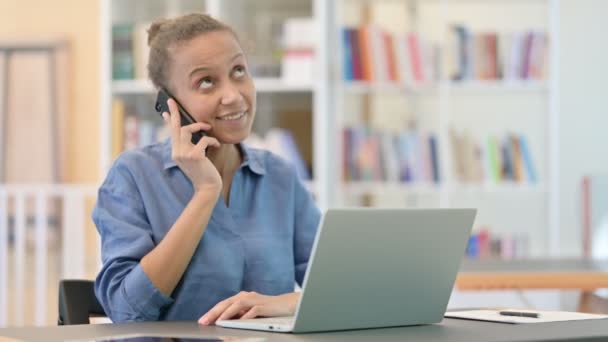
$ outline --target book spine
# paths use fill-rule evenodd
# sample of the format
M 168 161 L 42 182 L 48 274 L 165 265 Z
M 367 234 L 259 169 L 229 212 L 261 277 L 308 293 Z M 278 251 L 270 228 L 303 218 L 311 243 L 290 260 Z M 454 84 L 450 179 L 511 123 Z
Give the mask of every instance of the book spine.
M 591 180 L 589 176 L 583 177 L 581 186 L 582 188 L 582 202 L 581 200 L 582 208 L 582 250 L 583 258 L 587 259 L 591 259 Z
M 343 74 L 344 80 L 348 81 L 352 81 L 354 79 L 353 70 L 353 61 L 352 63 L 353 53 L 352 39 L 353 37 L 352 32 L 353 30 L 349 28 L 342 28 L 343 46 L 343 51 L 344 55 L 343 62 Z

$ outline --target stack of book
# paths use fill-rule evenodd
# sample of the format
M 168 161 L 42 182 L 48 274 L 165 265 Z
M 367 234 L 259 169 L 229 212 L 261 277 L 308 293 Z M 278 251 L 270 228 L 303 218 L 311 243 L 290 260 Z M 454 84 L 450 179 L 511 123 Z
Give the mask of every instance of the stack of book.
M 485 227 L 472 234 L 469 239 L 466 250 L 466 257 L 473 259 L 521 259 L 529 256 L 529 238 L 526 233 L 508 234 L 493 234 L 489 228 Z
M 453 171 L 457 179 L 464 183 L 480 183 L 487 181 L 495 184 L 505 181 L 509 181 L 521 183 L 537 183 L 536 170 L 526 136 L 514 134 L 507 134 L 502 138 L 491 136 L 484 142 L 475 141 L 473 137 L 466 132 L 460 134 L 451 129 L 450 134 L 453 162 Z
M 473 32 L 467 27 L 455 24 L 452 28 L 453 42 L 453 53 L 447 58 L 451 65 L 448 71 L 454 81 L 475 80 L 541 80 L 546 78 L 547 57 L 548 51 L 547 47 L 548 41 L 547 34 L 540 31 L 529 31 L 500 34 L 496 32 Z
M 414 32 L 399 34 L 390 33 L 374 25 L 366 25 L 358 27 L 346 27 L 342 28 L 343 53 L 343 78 L 347 81 L 392 82 L 412 85 L 434 81 L 438 78 L 439 46 L 430 44 L 422 40 L 418 34 Z
M 343 128 L 343 181 L 380 181 L 414 183 L 440 183 L 439 161 L 437 139 L 434 134 L 424 134 L 413 130 L 397 133 L 392 133 L 375 130 L 367 126 L 355 126 Z

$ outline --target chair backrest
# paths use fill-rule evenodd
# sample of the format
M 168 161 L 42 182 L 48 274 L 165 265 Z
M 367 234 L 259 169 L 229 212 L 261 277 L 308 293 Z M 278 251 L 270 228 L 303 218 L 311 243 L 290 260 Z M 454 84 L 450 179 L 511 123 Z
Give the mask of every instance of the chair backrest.
M 89 317 L 92 315 L 105 315 L 104 311 L 97 299 L 94 290 L 94 282 L 89 280 L 61 280 L 59 284 L 59 298 L 58 302 L 59 310 L 58 325 L 89 324 Z

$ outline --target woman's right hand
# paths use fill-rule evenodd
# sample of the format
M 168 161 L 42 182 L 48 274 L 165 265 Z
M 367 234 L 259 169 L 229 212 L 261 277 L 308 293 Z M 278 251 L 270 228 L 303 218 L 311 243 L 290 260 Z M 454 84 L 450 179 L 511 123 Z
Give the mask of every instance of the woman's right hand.
M 172 140 L 172 158 L 191 181 L 196 192 L 213 190 L 219 193 L 222 187 L 222 180 L 218 171 L 214 165 L 207 157 L 205 151 L 207 147 L 220 147 L 219 141 L 215 138 L 207 136 L 203 136 L 195 146 L 191 141 L 192 134 L 201 130 L 207 131 L 211 128 L 208 123 L 199 122 L 182 127 L 180 123 L 180 114 L 176 103 L 172 98 L 167 101 L 169 107 L 170 113 L 163 112 L 163 119 L 170 125 Z

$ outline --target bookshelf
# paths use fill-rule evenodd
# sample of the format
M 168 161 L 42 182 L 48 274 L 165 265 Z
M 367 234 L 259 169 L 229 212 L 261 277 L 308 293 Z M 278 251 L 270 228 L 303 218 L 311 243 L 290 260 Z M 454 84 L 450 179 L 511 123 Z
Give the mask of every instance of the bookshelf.
M 559 235 L 559 193 L 557 184 L 559 159 L 557 87 L 558 42 L 549 39 L 557 36 L 559 0 L 519 1 L 496 0 L 412 1 L 391 1 L 341 0 L 332 2 L 335 17 L 332 23 L 334 46 L 340 47 L 332 60 L 332 83 L 335 93 L 332 109 L 336 135 L 333 152 L 340 164 L 332 175 L 332 203 L 342 206 L 361 205 L 401 207 L 479 207 L 475 230 L 484 230 L 488 227 L 498 235 L 527 236 L 529 247 L 525 257 L 558 255 Z M 409 131 L 434 135 L 438 142 L 438 181 L 428 176 L 420 178 L 403 175 L 402 159 L 416 164 L 425 152 L 413 157 L 386 157 L 392 150 L 383 147 L 383 132 L 378 139 L 371 133 L 340 135 L 342 128 L 367 127 L 372 131 L 389 132 Z M 465 145 L 454 139 L 452 131 L 468 136 L 473 151 L 480 150 L 480 163 L 473 157 L 460 160 L 454 146 Z M 453 61 L 454 55 L 460 58 L 457 32 L 463 32 L 469 37 L 468 58 L 479 63 L 469 65 L 466 72 L 457 68 L 465 64 L 461 60 Z M 494 175 L 490 165 L 502 168 L 508 160 L 518 163 L 519 175 Z M 488 140 L 498 141 L 497 153 L 506 148 L 515 154 L 491 163 Z M 457 163 L 479 166 L 482 176 L 473 178 L 456 174 Z M 399 40 L 414 34 L 419 45 L 405 47 L 410 59 L 400 52 Z M 423 61 L 419 71 L 432 76 L 416 81 L 415 49 L 420 49 L 418 59 Z M 366 76 L 365 61 L 357 61 L 355 55 L 368 55 L 375 78 Z M 385 170 L 396 165 L 391 159 L 397 159 L 401 174 L 397 181 Z M 402 63 L 409 63 L 413 76 L 404 77 Z M 370 149 L 380 159 L 365 158 Z M 424 141 L 415 139 L 413 144 L 415 151 Z M 352 177 L 353 170 L 368 177 Z M 517 51 L 526 57 L 522 60 L 514 57 Z M 493 63 L 484 53 L 494 53 Z M 453 77 L 456 69 L 465 77 Z M 480 50 L 493 44 L 494 50 Z M 527 153 L 530 161 L 522 161 Z
M 231 25 L 238 34 L 246 53 L 258 95 L 258 106 L 253 131 L 262 138 L 278 127 L 294 138 L 312 179 L 305 179 L 305 184 L 315 195 L 321 207 L 327 207 L 327 173 L 328 155 L 325 148 L 328 134 L 324 115 L 327 111 L 327 78 L 326 35 L 326 8 L 320 0 L 298 1 L 263 0 L 254 2 L 241 0 L 102 0 L 100 5 L 101 21 L 101 113 L 100 117 L 101 143 L 101 175 L 106 173 L 117 154 L 128 148 L 160 140 L 167 135 L 162 133 L 163 122 L 153 110 L 155 90 L 146 76 L 145 68 L 147 49 L 145 29 L 157 18 L 174 16 L 194 12 L 207 13 Z M 294 25 L 308 25 L 311 20 L 315 31 L 320 33 L 320 38 L 312 41 L 314 54 L 312 61 L 315 77 L 302 77 L 287 70 L 294 70 L 293 64 L 288 68 L 282 64 L 294 59 L 281 58 L 288 55 L 290 47 L 287 24 L 288 19 Z M 128 139 L 135 135 L 139 141 L 133 143 Z M 121 58 L 126 58 L 128 62 L 121 64 Z M 129 133 L 136 127 L 137 133 Z M 117 69 L 125 72 L 117 73 Z
M 305 184 L 314 192 L 320 208 L 362 205 L 401 207 L 479 207 L 476 228 L 490 227 L 494 234 L 528 234 L 530 243 L 529 256 L 558 256 L 559 240 L 559 141 L 558 84 L 559 42 L 550 38 L 557 36 L 559 0 L 512 1 L 508 0 L 390 0 L 383 1 L 361 0 L 254 1 L 238 0 L 101 0 L 101 7 L 101 107 L 100 126 L 102 175 L 107 171 L 115 155 L 117 128 L 112 117 L 113 100 L 120 99 L 162 123 L 151 109 L 154 91 L 150 83 L 143 78 L 112 80 L 113 39 L 112 28 L 115 23 L 148 23 L 157 18 L 192 12 L 206 12 L 232 25 L 239 34 L 248 55 L 258 94 L 258 107 L 254 132 L 264 134 L 275 127 L 307 127 L 306 134 L 300 134 L 298 144 L 305 152 L 312 176 Z M 455 63 L 445 57 L 453 51 L 455 36 L 454 23 L 465 27 L 473 38 L 486 34 L 487 43 L 503 34 L 540 32 L 549 37 L 543 77 L 498 77 L 497 65 L 487 64 L 484 77 L 452 78 Z M 392 176 L 362 177 L 345 182 L 344 128 L 367 127 L 380 136 L 405 136 L 422 146 L 432 137 L 435 141 L 437 180 L 426 171 L 404 181 L 393 171 Z M 421 52 L 420 66 L 423 77 L 409 76 L 397 79 L 389 72 L 376 79 L 345 78 L 343 27 L 358 27 L 363 23 L 375 24 L 392 34 L 414 33 L 413 38 Z M 490 137 L 502 141 L 509 135 L 526 138 L 537 177 L 533 182 L 527 177 L 516 179 L 485 177 L 464 181 L 454 171 L 455 163 L 451 130 L 468 137 L 471 146 L 484 146 Z M 290 18 L 312 18 L 314 43 L 313 78 L 304 81 L 292 79 L 281 73 L 281 62 L 277 56 L 277 32 L 281 32 L 280 25 Z M 488 174 L 488 162 L 478 164 Z M 420 158 L 429 161 L 429 152 L 423 152 Z M 400 160 L 397 153 L 392 165 Z

